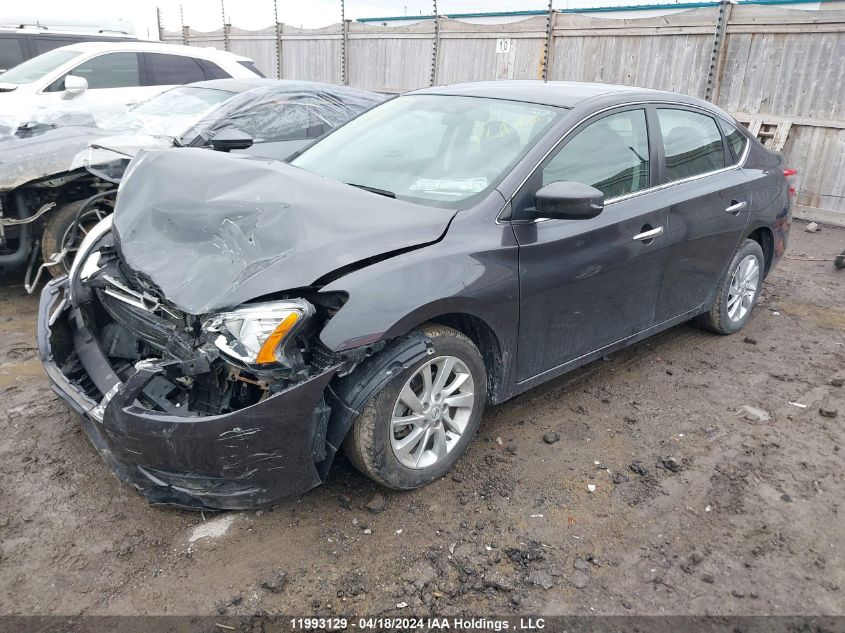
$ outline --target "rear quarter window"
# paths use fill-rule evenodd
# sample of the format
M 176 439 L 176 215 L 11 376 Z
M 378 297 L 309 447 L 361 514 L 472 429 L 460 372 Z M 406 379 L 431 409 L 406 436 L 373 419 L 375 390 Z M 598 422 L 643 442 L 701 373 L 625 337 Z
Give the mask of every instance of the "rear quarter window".
M 197 59 L 197 61 L 203 69 L 207 80 L 231 78 L 231 75 L 222 69 L 221 67 L 214 63 L 203 59 Z
M 734 126 L 726 122 L 722 122 L 723 131 L 731 156 L 732 164 L 738 163 L 744 152 L 749 142 L 747 136 Z
M 266 77 L 257 67 L 252 61 L 238 61 L 239 64 L 251 71 L 260 77 L 264 78 Z

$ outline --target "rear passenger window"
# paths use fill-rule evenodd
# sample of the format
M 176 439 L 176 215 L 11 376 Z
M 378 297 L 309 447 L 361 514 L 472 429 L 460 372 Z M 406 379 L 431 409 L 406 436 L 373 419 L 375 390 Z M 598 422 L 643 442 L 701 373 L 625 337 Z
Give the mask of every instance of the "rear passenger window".
M 732 164 L 736 164 L 742 156 L 745 150 L 748 140 L 746 136 L 732 125 L 723 122 L 723 128 L 728 146 L 732 155 Z
M 725 157 L 721 134 L 714 119 L 706 115 L 686 110 L 666 109 L 658 109 L 657 112 L 663 141 L 668 181 L 673 181 L 713 171 L 725 167 Z
M 106 54 L 92 59 L 79 65 L 68 74 L 87 79 L 89 89 L 100 89 L 130 87 L 136 87 L 140 85 L 138 57 L 136 53 L 124 52 Z M 53 85 L 61 83 L 61 87 L 56 86 L 58 90 L 63 90 L 64 77 Z
M 577 133 L 551 160 L 543 169 L 543 186 L 558 181 L 572 181 L 590 185 L 602 191 L 607 199 L 638 191 L 649 187 L 649 150 L 645 111 L 638 109 L 610 115 L 602 118 Z
M 4 72 L 23 62 L 23 55 L 19 38 L 15 37 L 0 37 L 0 72 Z
M 186 56 L 150 53 L 147 57 L 152 75 L 152 85 L 181 85 L 205 80 L 207 75 L 195 59 Z

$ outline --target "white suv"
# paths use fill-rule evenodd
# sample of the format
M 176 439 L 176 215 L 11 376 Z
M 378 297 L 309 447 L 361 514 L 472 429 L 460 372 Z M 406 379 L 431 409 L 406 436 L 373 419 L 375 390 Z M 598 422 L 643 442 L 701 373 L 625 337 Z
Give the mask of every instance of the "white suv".
M 97 123 L 107 117 L 176 85 L 221 78 L 263 77 L 251 59 L 215 49 L 135 41 L 131 42 L 85 42 L 57 48 L 24 62 L 0 75 L 0 133 L 14 131 L 20 126 L 35 122 L 48 123 L 66 122 Z

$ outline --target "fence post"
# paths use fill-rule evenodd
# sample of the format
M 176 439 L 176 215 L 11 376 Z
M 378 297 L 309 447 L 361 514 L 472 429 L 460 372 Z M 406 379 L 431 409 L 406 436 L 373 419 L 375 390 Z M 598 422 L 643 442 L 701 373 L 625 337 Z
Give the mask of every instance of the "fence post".
M 348 72 L 349 66 L 349 55 L 348 51 L 349 33 L 349 28 L 351 20 L 347 20 L 345 19 L 343 23 L 342 61 L 342 85 L 349 85 L 349 76 Z
M 188 28 L 185 24 L 184 17 L 183 5 L 181 3 L 179 6 L 180 18 L 180 22 L 182 34 L 182 44 L 187 46 L 188 40 Z
M 554 30 L 556 23 L 557 14 L 553 8 L 553 0 L 549 0 L 548 14 L 547 18 L 546 37 L 544 52 L 542 72 L 542 77 L 543 81 L 547 81 L 553 58 L 553 46 Z
M 345 17 L 345 4 L 344 0 L 341 0 L 341 25 L 342 29 L 341 48 L 341 57 L 340 61 L 341 65 L 341 85 L 348 85 L 347 74 L 347 53 L 348 31 L 347 21 Z
M 277 71 L 277 78 L 282 79 L 282 41 L 281 37 L 283 30 L 283 23 L 280 23 L 278 19 L 278 0 L 273 0 L 275 32 L 276 59 Z
M 277 78 L 281 79 L 283 72 L 283 64 L 282 41 L 282 36 L 284 25 L 284 23 L 276 22 L 276 32 L 277 74 Z
M 720 0 L 716 26 L 705 92 L 705 99 L 714 103 L 718 100 L 720 83 L 724 65 L 725 48 L 727 39 L 726 32 L 733 4 L 732 0 Z
M 163 27 L 161 11 L 159 7 L 156 7 L 157 26 L 158 36 L 159 41 L 164 41 L 164 31 Z
M 220 4 L 221 6 L 221 14 L 223 26 L 223 36 L 224 50 L 229 52 L 230 48 L 230 29 L 231 25 L 227 23 L 225 13 L 225 7 L 224 0 L 221 0 Z
M 438 76 L 439 44 L 440 46 L 440 16 L 438 13 L 437 0 L 434 0 L 434 32 L 430 78 L 430 85 L 435 86 L 437 82 Z

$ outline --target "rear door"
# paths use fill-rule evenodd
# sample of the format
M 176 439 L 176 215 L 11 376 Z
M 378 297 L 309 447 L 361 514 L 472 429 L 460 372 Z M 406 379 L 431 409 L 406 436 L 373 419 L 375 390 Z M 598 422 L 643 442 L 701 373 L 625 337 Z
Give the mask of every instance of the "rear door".
M 513 200 L 513 228 L 519 244 L 520 282 L 520 316 L 517 367 L 518 381 L 523 382 L 648 328 L 652 323 L 665 258 L 667 211 L 658 192 L 651 188 L 657 177 L 655 148 L 648 140 L 647 128 L 654 126 L 645 106 L 637 106 L 604 112 L 582 124 L 561 149 L 541 164 Z M 605 194 L 605 208 L 596 218 L 576 220 L 542 220 L 520 219 L 531 215 L 536 192 L 541 187 L 560 180 L 580 182 L 594 186 Z
M 660 106 L 654 108 L 659 131 L 656 141 L 661 144 L 661 181 L 664 186 L 661 195 L 668 208 L 667 259 L 654 319 L 659 323 L 699 309 L 712 296 L 738 244 L 748 220 L 751 203 L 750 186 L 743 171 L 734 165 L 735 160 L 726 144 L 720 127 L 715 118 L 705 111 L 681 106 Z

